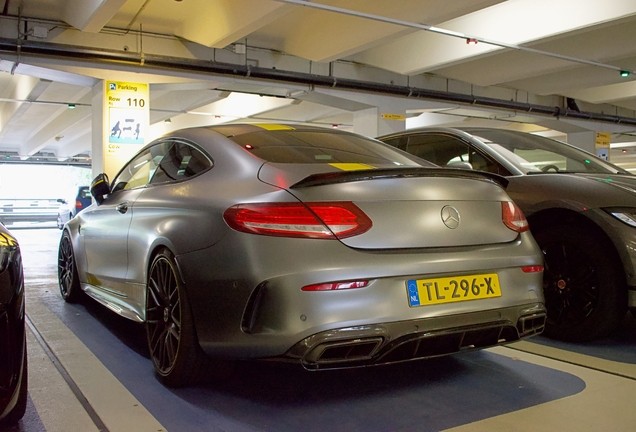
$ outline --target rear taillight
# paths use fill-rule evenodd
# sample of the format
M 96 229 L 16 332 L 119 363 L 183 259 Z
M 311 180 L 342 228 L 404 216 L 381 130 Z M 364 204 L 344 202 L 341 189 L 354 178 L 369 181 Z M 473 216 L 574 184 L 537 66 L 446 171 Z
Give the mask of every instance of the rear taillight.
M 78 209 L 78 210 L 83 208 L 83 205 L 81 201 L 80 200 L 76 200 L 75 208 Z
M 515 203 L 511 202 L 502 202 L 502 219 L 504 224 L 510 229 L 514 231 L 519 233 L 524 232 L 529 230 L 529 226 L 527 221 L 522 211 Z
M 372 225 L 371 220 L 354 204 L 350 202 L 336 202 L 332 203 L 272 203 L 240 204 L 227 209 L 224 214 L 224 219 L 229 226 L 238 231 L 256 234 L 274 236 L 327 239 L 344 238 L 361 234 L 369 230 Z
M 522 267 L 522 271 L 525 273 L 531 273 L 542 272 L 544 269 L 545 268 L 541 265 L 535 265 L 531 266 L 526 266 Z
M 355 281 L 337 282 L 317 284 L 305 286 L 300 289 L 303 291 L 321 291 L 340 290 L 347 289 L 362 288 L 367 286 L 369 282 L 368 280 L 363 280 L 359 281 Z

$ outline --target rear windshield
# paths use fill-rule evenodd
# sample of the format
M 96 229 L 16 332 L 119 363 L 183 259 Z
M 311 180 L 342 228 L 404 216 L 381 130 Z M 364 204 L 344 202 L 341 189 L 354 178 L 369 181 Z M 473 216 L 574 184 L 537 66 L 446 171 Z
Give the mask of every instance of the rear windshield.
M 435 165 L 379 142 L 352 134 L 327 131 L 268 131 L 248 133 L 230 137 L 236 143 L 250 150 L 255 156 L 272 163 L 312 164 L 319 163 L 354 163 L 378 165 L 433 166 Z

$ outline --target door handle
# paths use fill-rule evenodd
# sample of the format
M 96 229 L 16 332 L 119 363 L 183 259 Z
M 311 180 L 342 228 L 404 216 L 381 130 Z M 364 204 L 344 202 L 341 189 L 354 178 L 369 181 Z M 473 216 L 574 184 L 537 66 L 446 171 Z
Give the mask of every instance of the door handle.
M 124 214 L 127 212 L 128 208 L 128 202 L 124 202 L 117 205 L 116 209 L 119 213 Z

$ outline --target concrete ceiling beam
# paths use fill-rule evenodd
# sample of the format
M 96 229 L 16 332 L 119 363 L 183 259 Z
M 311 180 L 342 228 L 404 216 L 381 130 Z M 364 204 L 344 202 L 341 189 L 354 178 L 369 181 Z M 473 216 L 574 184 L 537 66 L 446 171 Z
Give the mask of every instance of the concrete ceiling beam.
M 636 14 L 636 3 L 619 0 L 609 0 L 602 2 L 591 0 L 519 0 L 512 2 L 506 2 L 439 24 L 440 28 L 457 33 L 458 38 L 425 31 L 420 31 L 400 38 L 390 43 L 367 50 L 354 56 L 354 60 L 407 75 L 434 71 L 444 67 L 452 66 L 502 49 L 501 47 L 487 43 L 467 44 L 466 39 L 474 37 L 518 46 L 551 38 L 558 38 L 585 27 L 622 19 Z M 411 55 L 405 56 L 405 51 Z
M 63 19 L 69 24 L 82 31 L 92 33 L 97 33 L 104 27 L 126 2 L 128 0 L 66 0 L 63 11 Z
M 208 47 L 222 48 L 247 36 L 256 30 L 279 18 L 291 10 L 290 6 L 275 1 L 265 0 L 189 0 L 188 15 L 183 21 L 179 28 L 175 29 L 175 35 Z

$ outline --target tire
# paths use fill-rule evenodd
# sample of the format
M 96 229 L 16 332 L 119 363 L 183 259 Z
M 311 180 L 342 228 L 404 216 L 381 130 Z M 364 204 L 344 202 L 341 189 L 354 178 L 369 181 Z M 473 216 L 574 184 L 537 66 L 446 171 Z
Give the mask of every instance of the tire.
M 6 426 L 14 425 L 22 419 L 26 411 L 28 395 L 28 366 L 26 346 L 26 339 L 24 345 L 23 365 L 22 380 L 20 385 L 17 403 L 8 415 L 0 421 L 0 430 L 4 430 L 3 427 Z
M 153 260 L 148 276 L 146 294 L 146 327 L 149 350 L 157 378 L 167 387 L 180 387 L 208 381 L 212 379 L 224 379 L 232 373 L 233 367 L 232 363 L 214 361 L 205 355 L 199 345 L 193 318 L 186 291 L 179 277 L 174 256 L 168 249 L 161 249 Z
M 72 303 L 78 302 L 81 298 L 83 292 L 81 290 L 72 243 L 69 232 L 65 231 L 62 236 L 59 247 L 58 256 L 58 277 L 61 294 L 65 301 Z
M 596 234 L 566 225 L 548 227 L 537 232 L 534 236 L 544 255 L 545 265 L 543 285 L 547 311 L 547 319 L 544 334 L 555 339 L 577 342 L 592 340 L 607 335 L 618 327 L 627 310 L 627 298 L 624 274 L 618 256 L 605 239 Z

